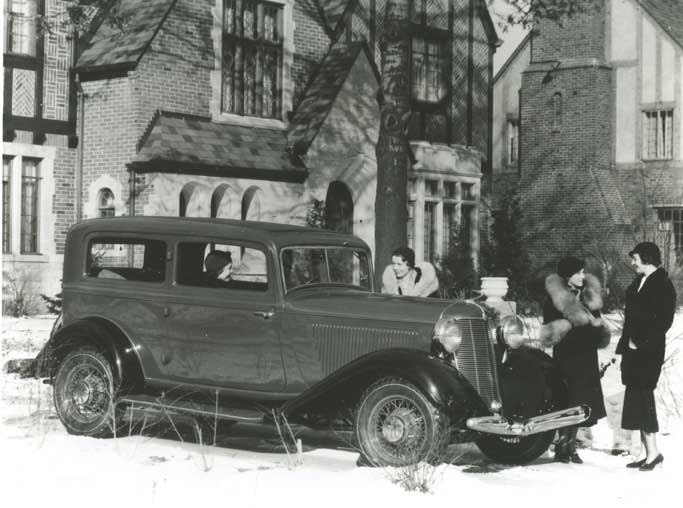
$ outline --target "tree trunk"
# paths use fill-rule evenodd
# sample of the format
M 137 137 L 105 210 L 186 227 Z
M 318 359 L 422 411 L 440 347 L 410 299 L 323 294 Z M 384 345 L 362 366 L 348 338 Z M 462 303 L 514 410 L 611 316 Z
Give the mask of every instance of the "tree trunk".
M 381 92 L 380 101 L 381 121 L 378 142 L 376 148 L 377 170 L 377 184 L 375 206 L 375 276 L 378 290 L 381 286 L 381 275 L 384 268 L 391 260 L 391 253 L 396 247 L 407 245 L 407 174 L 410 157 L 407 130 L 410 113 L 410 72 L 409 61 L 410 37 L 408 29 L 409 0 L 387 0 L 381 46 L 382 61 L 381 66 Z

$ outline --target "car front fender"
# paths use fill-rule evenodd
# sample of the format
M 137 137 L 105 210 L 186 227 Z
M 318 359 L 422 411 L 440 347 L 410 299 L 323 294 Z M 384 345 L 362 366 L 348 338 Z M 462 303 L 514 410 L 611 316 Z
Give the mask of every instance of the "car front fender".
M 445 410 L 453 422 L 471 416 L 489 414 L 486 405 L 468 381 L 450 364 L 423 351 L 401 348 L 376 351 L 363 356 L 344 366 L 310 387 L 298 396 L 282 406 L 281 413 L 288 415 L 309 411 L 335 403 L 355 404 L 360 394 L 376 380 L 387 377 L 399 378 L 414 384 L 433 404 Z
M 507 417 L 515 419 L 527 419 L 558 409 L 565 409 L 568 403 L 567 388 L 566 383 L 555 361 L 543 351 L 532 347 L 523 346 L 518 349 L 509 350 L 499 366 L 499 374 L 503 403 L 503 412 Z

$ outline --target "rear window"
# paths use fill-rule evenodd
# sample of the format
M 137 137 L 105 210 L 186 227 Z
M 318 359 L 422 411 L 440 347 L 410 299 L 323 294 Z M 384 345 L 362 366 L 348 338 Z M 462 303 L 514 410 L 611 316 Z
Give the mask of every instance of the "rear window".
M 166 244 L 160 240 L 131 239 L 109 237 L 93 239 L 89 243 L 87 260 L 86 275 L 90 277 L 103 279 L 151 282 L 163 282 L 165 277 Z

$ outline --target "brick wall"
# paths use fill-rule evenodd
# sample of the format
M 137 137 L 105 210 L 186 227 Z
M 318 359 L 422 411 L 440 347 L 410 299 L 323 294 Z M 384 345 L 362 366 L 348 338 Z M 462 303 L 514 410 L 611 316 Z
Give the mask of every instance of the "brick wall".
M 532 41 L 531 62 L 593 58 L 604 61 L 605 55 L 605 31 L 606 23 L 604 13 L 604 8 L 600 2 L 595 2 L 593 8 L 582 14 L 575 14 L 561 21 L 561 26 L 557 21 L 540 19 L 534 26 L 535 31 Z
M 75 191 L 74 187 L 75 183 L 76 150 L 64 148 L 58 148 L 53 170 L 55 187 L 54 191 L 52 213 L 55 221 L 54 229 L 55 252 L 63 255 L 66 235 L 69 229 L 75 222 L 75 210 L 74 201 Z
M 131 77 L 132 92 L 135 100 L 135 129 L 138 137 L 143 133 L 155 110 L 159 109 L 197 115 L 210 116 L 209 106 L 212 92 L 209 73 L 214 66 L 214 52 L 211 31 L 213 24 L 212 8 L 214 8 L 215 0 L 179 0 L 174 6 Z
M 85 94 L 84 123 L 84 132 L 83 139 L 79 140 L 83 145 L 83 217 L 93 217 L 95 205 L 90 198 L 90 188 L 97 185 L 98 180 L 107 175 L 117 180 L 121 189 L 121 196 L 115 195 L 117 206 L 116 214 L 127 214 L 128 186 L 128 173 L 125 166 L 135 154 L 135 146 L 139 132 L 136 128 L 136 114 L 133 90 L 135 79 L 124 77 L 83 83 L 83 89 Z
M 555 71 L 551 80 L 543 83 L 546 72 L 532 67 L 523 74 L 521 118 L 523 129 L 521 144 L 522 159 L 520 188 L 521 192 L 522 225 L 526 243 L 538 268 L 555 261 L 558 256 L 587 248 L 590 242 L 604 237 L 605 233 L 613 227 L 609 222 L 609 214 L 595 180 L 595 175 L 602 171 L 608 171 L 611 157 L 610 133 L 611 101 L 606 100 L 611 90 L 611 72 L 609 68 L 591 66 Z M 555 119 L 554 98 L 559 93 L 563 101 L 560 122 Z
M 295 53 L 292 66 L 292 78 L 294 82 L 294 107 L 295 109 L 315 70 L 316 66 L 320 63 L 329 49 L 330 39 L 324 29 L 324 24 L 321 18 L 313 0 L 296 1 L 293 12 L 295 28 L 294 39 Z

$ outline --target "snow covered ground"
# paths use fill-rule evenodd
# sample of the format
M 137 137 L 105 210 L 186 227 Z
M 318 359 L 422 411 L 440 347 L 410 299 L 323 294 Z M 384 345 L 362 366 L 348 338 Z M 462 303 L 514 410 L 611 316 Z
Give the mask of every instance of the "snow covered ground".
M 609 368 L 602 382 L 611 418 L 603 419 L 592 431 L 592 440 L 580 451 L 584 465 L 569 465 L 553 462 L 550 452 L 526 467 L 506 467 L 489 461 L 472 444 L 449 447 L 450 462 L 427 472 L 432 479 L 431 493 L 406 492 L 395 480 L 401 471 L 356 467 L 357 453 L 345 445 L 344 436 L 306 431 L 301 434 L 303 446 L 301 465 L 285 453 L 275 430 L 258 426 L 239 425 L 218 436 L 218 446 L 195 445 L 191 430 L 181 428 L 182 442 L 168 426 L 153 427 L 140 436 L 101 440 L 68 435 L 53 412 L 51 388 L 34 380 L 22 380 L 13 375 L 0 373 L 0 496 L 3 506 L 45 507 L 186 506 L 266 507 L 270 506 L 325 507 L 379 505 L 396 507 L 493 506 L 522 504 L 526 507 L 603 506 L 674 506 L 683 464 L 683 420 L 672 412 L 673 404 L 683 405 L 683 338 L 673 340 L 667 354 L 674 355 L 672 364 L 660 382 L 660 447 L 665 457 L 663 468 L 648 473 L 625 469 L 632 456 L 610 454 L 615 446 L 637 453 L 637 445 L 628 445 L 629 434 L 616 430 L 622 389 L 617 365 Z M 50 316 L 20 319 L 3 318 L 0 363 L 4 364 L 8 359 L 33 357 L 47 337 L 53 320 Z M 679 312 L 669 338 L 683 337 L 683 312 Z M 601 361 L 606 362 L 613 356 L 613 346 L 601 352 Z

